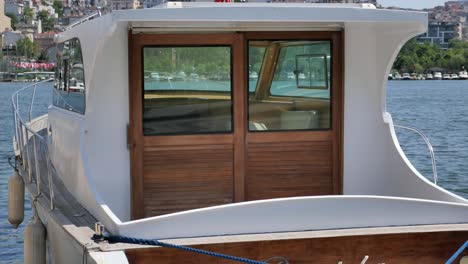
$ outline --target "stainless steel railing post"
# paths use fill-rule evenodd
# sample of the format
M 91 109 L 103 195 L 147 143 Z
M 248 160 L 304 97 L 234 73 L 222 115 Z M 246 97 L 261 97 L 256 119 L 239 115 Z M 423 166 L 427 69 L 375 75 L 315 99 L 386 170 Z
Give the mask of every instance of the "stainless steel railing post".
M 40 187 L 40 180 L 41 182 L 40 173 L 40 169 L 38 160 L 37 147 L 36 137 L 38 137 L 34 134 L 32 136 L 33 140 L 34 156 L 35 168 L 36 180 L 37 194 L 38 196 L 41 192 Z
M 428 137 L 421 131 L 415 128 L 405 126 L 397 125 L 393 125 L 396 127 L 404 129 L 415 132 L 416 133 L 422 137 L 428 148 L 430 153 L 432 165 L 433 174 L 433 178 L 434 184 L 436 184 L 437 186 L 438 181 L 438 177 L 437 170 L 436 161 L 433 147 Z
M 53 184 L 52 165 L 49 154 L 47 143 L 44 137 L 40 135 L 31 128 L 28 123 L 24 122 L 23 118 L 20 112 L 19 96 L 25 92 L 33 88 L 30 104 L 28 109 L 26 104 L 26 109 L 29 121 L 33 121 L 33 109 L 36 95 L 37 85 L 43 83 L 48 82 L 52 79 L 48 79 L 25 87 L 17 91 L 12 95 L 13 119 L 15 130 L 15 140 L 21 157 L 23 168 L 28 174 L 28 179 L 29 183 L 33 183 L 33 167 L 34 165 L 35 178 L 37 191 L 37 195 L 41 195 L 41 168 L 39 162 L 42 160 L 39 155 L 45 155 L 49 190 L 51 211 L 55 206 L 53 201 L 55 196 L 53 188 Z
M 50 210 L 54 210 L 54 193 L 53 186 L 51 169 L 52 167 L 50 163 L 50 156 L 48 148 L 46 148 L 46 158 L 47 168 L 48 180 L 50 204 Z
M 37 83 L 32 87 L 34 87 L 33 90 L 32 96 L 30 104 L 29 115 L 29 121 L 33 120 L 32 119 L 32 113 L 33 105 L 35 100 L 35 96 L 37 87 Z
M 27 161 L 28 165 L 28 171 L 29 183 L 33 182 L 32 181 L 32 170 L 31 157 L 31 153 L 29 148 L 27 144 L 25 147 L 27 149 L 28 149 Z M 26 137 L 26 141 L 28 144 L 29 140 L 29 130 L 27 129 L 25 129 Z

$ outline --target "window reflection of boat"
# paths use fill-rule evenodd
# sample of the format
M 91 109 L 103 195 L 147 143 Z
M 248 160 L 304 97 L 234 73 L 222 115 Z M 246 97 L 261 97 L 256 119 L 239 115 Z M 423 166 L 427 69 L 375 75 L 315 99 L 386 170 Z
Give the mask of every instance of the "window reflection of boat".
M 158 72 L 151 72 L 149 78 L 152 78 L 150 79 L 158 81 L 160 80 L 160 76 Z
M 79 92 L 84 93 L 85 87 L 84 88 L 84 83 L 75 79 L 71 79 L 70 81 L 70 85 L 68 89 L 69 92 Z
M 176 74 L 175 75 L 173 79 L 175 80 L 173 81 L 184 81 L 186 78 L 187 77 L 185 72 L 181 71 L 182 72 L 179 72 Z
M 253 80 L 258 79 L 258 73 L 254 71 L 249 74 L 249 79 Z

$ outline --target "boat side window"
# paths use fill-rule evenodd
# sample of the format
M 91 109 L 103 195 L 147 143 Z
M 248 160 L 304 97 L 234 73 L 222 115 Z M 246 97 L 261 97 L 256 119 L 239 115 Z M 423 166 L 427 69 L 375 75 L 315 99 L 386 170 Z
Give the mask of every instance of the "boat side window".
M 260 45 L 265 46 L 265 54 L 262 65 L 259 67 L 249 63 L 249 71 L 253 71 L 255 67 L 262 69 L 257 83 L 255 92 L 249 96 L 249 131 L 261 131 L 268 130 L 273 131 L 296 130 L 326 130 L 331 128 L 331 41 L 281 40 L 274 41 L 249 41 L 249 56 Z
M 186 134 L 217 133 L 228 133 L 232 131 L 232 119 L 231 46 L 201 46 L 169 47 L 150 46 L 143 48 L 143 99 L 143 123 L 144 135 L 163 135 Z
M 81 46 L 80 42 L 77 38 L 73 38 L 57 45 L 57 50 L 56 69 L 53 100 L 53 105 L 65 109 L 82 114 L 85 114 L 85 86 L 84 71 Z

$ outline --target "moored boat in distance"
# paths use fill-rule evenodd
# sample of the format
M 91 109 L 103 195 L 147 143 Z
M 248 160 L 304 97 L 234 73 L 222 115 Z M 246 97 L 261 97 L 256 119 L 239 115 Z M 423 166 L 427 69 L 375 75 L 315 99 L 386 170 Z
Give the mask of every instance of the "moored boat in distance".
M 468 79 L 468 72 L 466 70 L 462 70 L 464 71 L 459 72 L 459 79 L 466 80 Z
M 456 74 L 455 73 L 451 74 L 450 78 L 451 76 L 451 80 L 458 80 L 459 78 L 460 77 Z
M 434 78 L 434 77 L 431 73 L 427 73 L 429 74 L 426 74 L 426 80 L 433 80 Z
M 442 79 L 445 80 L 452 80 L 452 76 L 449 74 L 443 74 L 443 75 Z
M 412 76 L 408 73 L 404 73 L 402 76 L 401 80 L 413 80 Z
M 11 179 L 11 223 L 17 226 L 22 220 L 20 198 L 26 185 L 35 213 L 25 237 L 25 264 L 46 263 L 45 250 L 49 250 L 47 260 L 53 263 L 127 264 L 142 263 L 229 263 L 234 260 L 250 263 L 364 263 L 368 259 L 374 263 L 445 263 L 468 238 L 468 200 L 439 187 L 435 162 L 432 174 L 426 178 L 409 162 L 398 143 L 395 128 L 421 132 L 417 129 L 395 125 L 386 108 L 385 83 L 395 55 L 405 42 L 427 31 L 427 13 L 411 11 L 378 9 L 369 4 L 241 3 L 170 2 L 152 9 L 118 10 L 103 16 L 98 13 L 74 24 L 56 36 L 57 47 L 56 70 L 52 101 L 44 116 L 33 116 L 23 110 L 36 108 L 33 94 L 42 87 L 35 83 L 13 94 L 14 150 L 18 171 Z M 434 162 L 430 141 L 424 136 Z M 412 79 L 406 72 L 403 78 Z
M 441 72 L 435 72 L 434 75 L 434 79 L 437 80 L 442 80 L 443 76 Z

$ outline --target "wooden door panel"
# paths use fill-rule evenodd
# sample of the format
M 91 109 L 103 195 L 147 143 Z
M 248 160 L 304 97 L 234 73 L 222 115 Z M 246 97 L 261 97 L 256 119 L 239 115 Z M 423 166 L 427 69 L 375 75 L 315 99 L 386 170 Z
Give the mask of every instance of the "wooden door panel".
M 229 102 L 233 94 L 204 91 L 184 91 L 158 89 L 152 86 L 143 93 L 145 82 L 150 83 L 144 80 L 143 57 L 146 48 L 190 47 L 231 47 L 231 53 L 234 52 L 234 34 L 129 34 L 129 61 L 134 67 L 130 67 L 130 125 L 129 144 L 131 148 L 132 168 L 132 218 L 137 219 L 199 208 L 232 203 L 234 198 L 234 169 L 235 137 L 234 132 L 229 132 L 229 117 L 235 115 Z M 166 121 L 185 114 L 197 119 L 191 124 L 189 118 L 178 123 Z M 205 122 L 212 113 L 227 119 L 216 123 Z M 143 120 L 159 130 L 144 134 Z M 241 85 L 233 78 L 230 86 L 234 94 L 234 87 Z M 151 110 L 151 115 L 147 118 L 143 113 L 144 106 L 151 109 L 144 109 L 147 115 Z M 172 109 L 168 110 L 163 108 L 173 105 Z M 219 101 L 227 103 L 219 107 Z M 233 71 L 233 63 L 231 58 L 231 71 Z M 183 128 L 182 132 L 176 129 Z M 217 125 L 212 127 L 207 125 Z
M 145 217 L 148 217 L 193 209 L 229 203 L 233 203 L 233 149 L 232 145 L 211 145 L 209 146 L 187 146 L 183 148 L 177 147 L 171 147 L 149 148 L 145 149 L 144 156 L 143 176 L 144 207 Z
M 325 195 L 333 193 L 332 168 L 332 146 L 330 141 L 320 141 L 318 142 L 296 142 L 252 143 L 248 145 L 247 180 L 246 200 L 254 200 L 298 196 Z

